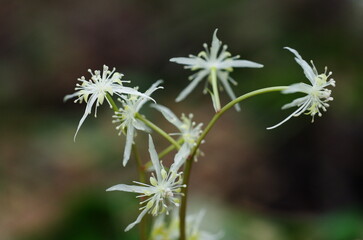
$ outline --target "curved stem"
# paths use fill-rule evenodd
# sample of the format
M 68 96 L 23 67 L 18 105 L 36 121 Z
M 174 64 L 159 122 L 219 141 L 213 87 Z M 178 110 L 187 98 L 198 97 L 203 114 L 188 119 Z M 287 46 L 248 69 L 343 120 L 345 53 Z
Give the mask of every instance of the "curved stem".
M 165 138 L 167 140 L 178 149 L 180 148 L 180 145 L 171 137 L 164 131 L 154 124 L 142 116 L 141 114 L 137 113 L 135 115 L 136 119 L 137 118 L 143 122 L 148 126 Z
M 180 220 L 180 240 L 186 240 L 186 235 L 185 230 L 186 224 L 185 219 L 186 221 L 186 211 L 189 181 L 194 157 L 201 143 L 206 136 L 219 118 L 228 110 L 238 103 L 244 100 L 257 95 L 272 92 L 280 91 L 284 90 L 288 88 L 287 86 L 278 86 L 276 87 L 270 87 L 257 90 L 247 93 L 233 100 L 227 104 L 215 114 L 202 133 L 198 139 L 195 146 L 188 157 L 185 164 L 184 169 L 184 173 L 183 184 L 187 184 L 187 187 L 182 189 L 183 195 L 181 199 L 180 214 L 179 216 Z

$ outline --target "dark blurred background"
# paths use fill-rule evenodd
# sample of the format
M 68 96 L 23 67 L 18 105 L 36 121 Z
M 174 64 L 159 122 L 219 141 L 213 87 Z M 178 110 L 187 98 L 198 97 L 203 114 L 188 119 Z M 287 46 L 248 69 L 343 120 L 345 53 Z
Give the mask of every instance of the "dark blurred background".
M 196 121 L 207 123 L 213 115 L 210 97 L 201 94 L 202 85 L 183 102 L 176 104 L 173 99 L 188 84 L 187 77 L 192 73 L 168 61 L 172 57 L 199 53 L 204 42 L 210 43 L 214 29 L 219 28 L 218 37 L 229 46 L 231 54 L 266 65 L 263 69 L 235 69 L 232 76 L 240 83 L 235 89 L 237 95 L 263 87 L 290 84 L 307 80 L 289 52 L 281 48 L 288 46 L 297 49 L 306 61 L 312 59 L 320 72 L 327 65 L 338 85 L 333 90 L 334 100 L 326 113 L 312 124 L 309 116 L 294 118 L 275 130 L 264 130 L 285 118 L 292 110 L 280 111 L 281 106 L 297 97 L 271 93 L 246 101 L 242 106 L 242 112 L 230 111 L 219 121 L 202 146 L 205 155 L 194 166 L 191 182 L 191 209 L 207 208 L 206 227 L 216 233 L 219 229 L 225 231 L 225 239 L 278 240 L 301 239 L 324 240 L 348 240 L 363 239 L 363 161 L 360 152 L 363 148 L 363 77 L 363 0 L 275 0 L 243 1 L 239 0 L 163 1 L 114 0 L 100 1 L 1 1 L 0 14 L 0 133 L 0 240 L 61 240 L 138 239 L 137 227 L 126 234 L 122 230 L 137 217 L 137 204 L 134 193 L 105 193 L 105 189 L 117 183 L 130 183 L 138 177 L 132 161 L 126 168 L 121 167 L 124 137 L 118 137 L 111 120 L 111 112 L 106 105 L 100 108 L 97 120 L 91 115 L 83 125 L 74 144 L 73 135 L 86 106 L 62 101 L 64 95 L 73 93 L 77 78 L 83 75 L 88 77 L 87 69 L 101 69 L 103 64 L 114 66 L 143 91 L 159 78 L 165 79 L 164 88 L 153 95 L 158 102 L 169 107 L 178 114 L 193 112 Z M 169 132 L 175 131 L 158 113 L 145 107 L 142 112 Z M 140 143 L 143 159 L 148 160 L 146 134 L 140 133 L 137 138 Z M 154 135 L 159 151 L 168 144 Z M 230 100 L 222 93 L 222 103 Z

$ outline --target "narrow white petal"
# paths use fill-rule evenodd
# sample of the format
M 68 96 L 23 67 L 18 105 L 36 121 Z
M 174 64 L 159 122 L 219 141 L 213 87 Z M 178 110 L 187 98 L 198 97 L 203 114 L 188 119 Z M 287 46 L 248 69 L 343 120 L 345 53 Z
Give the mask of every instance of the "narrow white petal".
M 190 149 L 187 143 L 184 143 L 181 147 L 176 155 L 175 155 L 174 159 L 174 163 L 171 165 L 170 170 L 176 173 L 179 169 L 184 163 L 186 159 L 190 153 Z
M 217 37 L 217 33 L 218 29 L 215 29 L 213 36 L 212 42 L 211 44 L 210 55 L 210 59 L 215 60 L 217 58 L 217 54 L 221 45 L 221 43 L 219 39 Z
M 230 63 L 230 67 L 240 67 L 257 68 L 262 68 L 263 66 L 263 65 L 258 63 L 246 60 L 232 60 L 231 65 Z
M 157 87 L 162 83 L 164 82 L 161 80 L 156 81 L 153 85 L 152 83 L 151 87 L 145 92 L 145 95 L 149 96 L 155 91 L 158 89 L 163 88 L 161 87 Z M 136 108 L 137 113 L 143 105 L 149 100 L 151 99 L 145 98 L 140 98 L 138 101 Z
M 127 166 L 126 165 L 129 159 L 131 154 L 131 150 L 133 142 L 134 134 L 134 126 L 130 125 L 128 125 L 127 128 L 126 140 L 124 152 L 123 161 L 123 166 Z
M 151 160 L 155 170 L 156 176 L 157 174 L 157 179 L 160 180 L 162 179 L 161 172 L 161 168 L 160 163 L 157 152 L 156 151 L 151 135 L 149 135 L 149 151 Z
M 121 184 L 115 185 L 105 190 L 108 191 L 120 191 L 136 193 L 144 193 L 150 191 L 148 187 L 132 185 Z
M 297 106 L 302 106 L 300 105 L 309 100 L 309 96 L 303 96 L 305 97 L 298 98 L 289 103 L 282 106 L 282 108 L 283 110 L 289 108 Z
M 303 105 L 290 115 L 282 121 L 279 123 L 271 127 L 268 127 L 267 130 L 270 130 L 275 128 L 281 125 L 297 114 L 300 112 L 300 113 L 306 110 L 307 107 L 309 102 L 305 102 Z
M 200 228 L 201 223 L 204 216 L 206 212 L 205 209 L 202 209 L 197 215 L 195 219 L 194 225 L 193 227 L 195 231 L 194 233 L 196 233 Z
M 178 128 L 183 124 L 173 112 L 168 108 L 164 106 L 158 104 L 154 104 L 150 106 L 156 109 L 161 112 L 166 119 L 171 123 Z
M 116 84 L 112 84 L 112 87 L 115 93 L 122 98 L 124 98 L 124 95 L 127 94 L 135 95 L 147 98 L 155 102 L 151 97 L 145 94 L 141 93 L 135 89 L 128 87 L 121 86 Z
M 289 47 L 284 47 L 284 49 L 286 49 L 293 53 L 296 57 L 295 60 L 303 69 L 305 75 L 313 85 L 314 81 L 315 83 L 315 77 L 316 77 L 313 70 L 310 66 L 300 55 L 296 50 Z
M 209 70 L 201 70 L 188 86 L 179 94 L 175 101 L 178 102 L 179 102 L 185 99 L 190 93 L 197 85 L 209 72 Z
M 300 92 L 308 94 L 311 92 L 312 86 L 305 83 L 298 83 L 290 85 L 287 89 L 282 91 L 282 93 L 287 94 L 293 93 Z
M 138 119 L 134 119 L 133 122 L 133 126 L 138 130 L 150 133 L 151 131 L 151 130 L 146 124 L 142 122 Z
M 228 81 L 228 73 L 224 72 L 217 72 L 217 74 L 224 88 L 229 96 L 232 100 L 236 99 L 236 97 Z M 234 106 L 236 110 L 236 111 L 240 111 L 240 107 L 239 103 L 235 104 Z
M 78 91 L 72 94 L 66 95 L 63 99 L 64 102 L 74 97 L 78 97 L 80 94 Z
M 140 222 L 145 215 L 149 209 L 147 208 L 145 208 L 139 215 L 136 220 L 136 221 L 130 224 L 126 227 L 125 232 L 129 231 L 132 228 L 137 224 L 140 223 Z
M 74 138 L 74 142 L 75 141 L 77 134 L 81 126 L 85 120 L 87 116 L 91 113 L 92 107 L 96 100 L 97 100 L 97 96 L 94 94 L 93 94 L 87 103 L 85 112 L 84 113 L 84 114 L 79 122 Z
M 170 62 L 174 62 L 179 64 L 188 65 L 197 65 L 198 61 L 198 59 L 197 58 L 193 58 L 179 57 L 175 57 L 177 58 L 172 58 L 171 57 Z
M 150 86 L 150 88 L 144 93 L 149 96 L 150 95 L 156 90 L 157 90 L 159 85 L 163 83 L 163 80 L 159 79 L 161 80 L 158 80 Z

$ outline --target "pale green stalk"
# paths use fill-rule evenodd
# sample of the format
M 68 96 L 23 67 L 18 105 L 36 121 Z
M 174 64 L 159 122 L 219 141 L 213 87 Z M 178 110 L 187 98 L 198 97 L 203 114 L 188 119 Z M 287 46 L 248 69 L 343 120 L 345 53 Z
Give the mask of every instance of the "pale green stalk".
M 218 111 L 221 109 L 221 105 L 220 103 L 218 87 L 217 78 L 217 69 L 214 67 L 211 68 L 210 77 L 211 83 L 212 85 L 213 93 L 212 97 L 213 103 L 215 106 L 215 110 Z
M 170 152 L 176 148 L 176 146 L 172 144 L 173 145 L 171 145 L 163 150 L 163 151 L 158 154 L 159 159 L 163 158 L 165 156 Z M 183 143 L 183 138 L 181 138 L 177 140 L 177 142 L 180 146 L 181 143 Z
M 154 130 L 156 132 L 162 136 L 178 149 L 180 149 L 180 145 L 171 137 L 164 131 L 154 124 L 142 116 L 141 114 L 137 113 L 135 115 L 136 119 L 137 118 L 143 122 L 148 126 Z
M 111 103 L 109 104 L 111 104 L 114 111 L 115 112 L 119 111 L 119 109 L 113 100 L 110 94 L 108 92 L 106 95 L 107 100 Z
M 214 116 L 208 124 L 198 139 L 195 146 L 192 150 L 186 161 L 184 168 L 184 175 L 183 182 L 187 187 L 182 189 L 183 194 L 184 194 L 181 200 L 180 213 L 179 218 L 180 216 L 180 240 L 186 240 L 186 235 L 185 231 L 186 225 L 186 215 L 187 197 L 191 170 L 194 157 L 201 143 L 206 136 L 219 118 L 228 110 L 238 103 L 244 100 L 254 96 L 266 93 L 280 91 L 284 90 L 288 88 L 287 86 L 279 86 L 275 87 L 270 87 L 257 90 L 247 93 L 233 100 L 224 106 L 220 111 L 216 112 Z

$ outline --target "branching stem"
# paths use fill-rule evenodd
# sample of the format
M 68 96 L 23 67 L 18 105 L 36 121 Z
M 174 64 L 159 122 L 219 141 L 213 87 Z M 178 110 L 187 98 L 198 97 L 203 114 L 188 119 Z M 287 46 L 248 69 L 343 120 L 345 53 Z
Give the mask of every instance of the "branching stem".
M 280 91 L 284 90 L 288 88 L 287 86 L 278 86 L 276 87 L 270 87 L 257 90 L 247 93 L 231 101 L 218 111 L 217 111 L 204 130 L 198 139 L 195 146 L 192 150 L 186 161 L 184 168 L 184 173 L 183 184 L 187 184 L 187 187 L 182 189 L 183 194 L 184 194 L 181 200 L 180 213 L 179 217 L 180 219 L 180 240 L 186 240 L 186 212 L 189 182 L 190 176 L 191 171 L 194 157 L 199 147 L 203 140 L 209 132 L 216 122 L 225 112 L 231 108 L 236 104 L 251 97 L 262 94 L 272 92 Z

